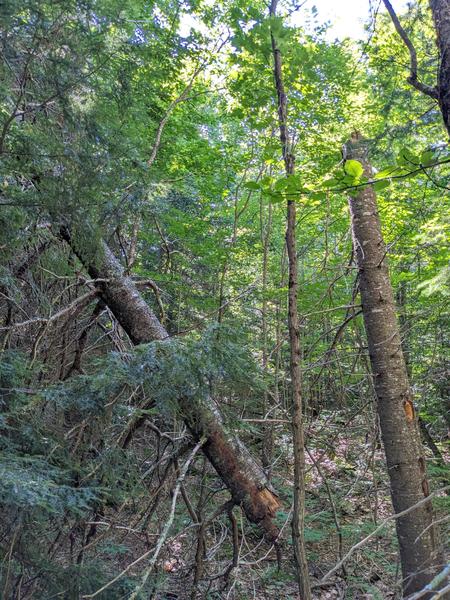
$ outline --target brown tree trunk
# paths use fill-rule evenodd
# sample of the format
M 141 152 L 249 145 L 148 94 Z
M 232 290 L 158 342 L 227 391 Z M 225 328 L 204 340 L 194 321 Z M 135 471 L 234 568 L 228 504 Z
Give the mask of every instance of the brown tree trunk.
M 429 4 L 431 9 L 437 35 L 437 43 L 439 51 L 439 62 L 438 83 L 437 87 L 438 93 L 438 98 L 445 126 L 450 136 L 450 0 L 430 0 Z
M 371 186 L 366 186 L 356 196 L 349 199 L 354 250 L 359 268 L 359 285 L 371 364 L 377 400 L 377 406 L 389 477 L 394 512 L 398 513 L 414 505 L 429 495 L 429 491 L 424 459 L 406 366 L 403 354 L 394 298 L 386 257 L 387 250 L 383 240 L 375 193 Z M 438 544 L 435 538 L 431 503 L 427 503 L 396 520 L 403 577 L 403 587 L 405 595 L 421 590 L 434 576 L 438 567 Z M 366 154 L 366 144 L 356 132 L 347 145 L 347 157 L 360 161 L 363 165 L 366 177 L 371 177 L 371 171 Z
M 278 530 L 272 520 L 281 504 L 260 467 L 253 459 L 244 445 L 238 438 L 226 430 L 221 415 L 212 400 L 205 402 L 196 401 L 191 398 L 178 398 L 178 403 L 183 419 L 197 442 L 204 436 L 207 440 L 202 449 L 230 492 L 235 503 L 241 506 L 250 521 L 261 525 L 269 541 L 275 541 L 278 535 Z M 82 254 L 67 228 L 62 228 L 61 235 L 70 245 L 93 279 L 100 280 L 97 284 L 101 297 L 135 345 L 168 338 L 167 332 L 142 297 L 132 280 L 126 275 L 122 266 L 105 243 L 101 245 L 96 256 L 88 260 Z
M 294 460 L 294 502 L 292 522 L 292 535 L 295 563 L 297 572 L 300 600 L 311 600 L 311 592 L 304 536 L 305 518 L 305 458 L 301 369 L 301 351 L 299 321 L 297 305 L 298 283 L 298 271 L 296 241 L 296 204 L 294 199 L 290 198 L 287 203 L 286 245 L 288 254 L 288 325 L 290 346 L 291 404 Z M 287 115 L 287 99 L 284 87 L 282 68 L 282 57 L 273 33 L 271 33 L 271 41 L 274 65 L 274 77 L 277 96 L 277 102 L 280 140 L 285 167 L 286 176 L 292 176 L 295 172 L 295 160 L 289 137 Z M 270 8 L 270 16 L 275 18 L 278 0 L 272 0 Z
M 267 290 L 269 248 L 272 224 L 272 205 L 269 201 L 268 210 L 267 221 L 264 223 L 264 206 L 263 199 L 261 196 L 260 205 L 260 230 L 262 249 L 262 296 L 261 319 L 262 366 L 264 374 L 267 375 L 268 369 L 268 325 L 267 321 L 268 315 Z M 272 466 L 271 468 L 273 453 L 274 431 L 273 424 L 269 422 L 263 425 L 262 446 L 261 461 L 266 474 L 270 481 Z M 264 390 L 263 405 L 263 418 L 266 419 L 270 413 L 271 404 L 268 392 Z

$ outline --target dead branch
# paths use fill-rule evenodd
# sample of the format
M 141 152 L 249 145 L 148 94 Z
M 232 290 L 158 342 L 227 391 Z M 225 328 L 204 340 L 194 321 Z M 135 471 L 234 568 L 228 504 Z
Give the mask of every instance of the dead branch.
M 392 515 L 386 519 L 372 532 L 352 547 L 345 555 L 331 570 L 326 573 L 320 581 L 319 585 L 323 584 L 327 580 L 342 567 L 345 562 L 360 548 L 379 533 L 388 523 L 406 515 L 407 514 L 428 503 L 435 497 L 450 488 L 450 486 L 445 487 L 435 491 L 415 504 L 400 512 Z
M 124 576 L 131 568 L 149 556 L 153 551 L 153 554 L 148 567 L 145 571 L 140 584 L 134 591 L 130 597 L 130 600 L 135 600 L 139 592 L 145 584 L 152 571 L 164 544 L 174 519 L 177 499 L 182 484 L 184 480 L 190 465 L 195 456 L 205 442 L 207 438 L 201 438 L 192 451 L 182 469 L 176 483 L 172 497 L 171 510 L 161 535 L 159 538 L 155 549 L 148 551 L 129 564 L 124 570 L 94 593 L 83 596 L 84 599 L 94 598 L 107 589 L 114 583 Z
M 39 323 L 48 324 L 75 310 L 80 308 L 87 304 L 92 298 L 98 294 L 98 290 L 93 289 L 78 298 L 68 306 L 49 317 L 38 317 L 8 326 L 0 327 L 0 330 L 7 330 L 21 328 Z

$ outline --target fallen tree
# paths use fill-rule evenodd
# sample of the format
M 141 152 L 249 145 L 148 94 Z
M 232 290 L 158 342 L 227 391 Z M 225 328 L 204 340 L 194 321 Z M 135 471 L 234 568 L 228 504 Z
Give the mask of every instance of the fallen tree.
M 176 398 L 183 419 L 196 442 L 205 439 L 202 450 L 228 489 L 235 504 L 241 506 L 251 523 L 258 523 L 263 529 L 268 540 L 273 542 L 277 539 L 279 531 L 273 521 L 276 512 L 281 506 L 279 499 L 266 477 L 261 467 L 252 457 L 244 444 L 232 433 L 227 430 L 220 412 L 211 398 L 205 401 L 188 398 Z M 125 270 L 104 241 L 100 244 L 95 255 L 88 257 L 79 248 L 68 227 L 62 227 L 59 234 L 70 246 L 96 284 L 99 294 L 103 301 L 107 305 L 134 345 L 144 344 L 169 338 L 167 332 L 141 295 L 131 278 L 125 274 Z

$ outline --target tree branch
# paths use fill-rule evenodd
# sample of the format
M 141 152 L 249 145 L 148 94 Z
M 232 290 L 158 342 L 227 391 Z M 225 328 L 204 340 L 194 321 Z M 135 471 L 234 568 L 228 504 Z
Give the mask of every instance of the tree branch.
M 417 54 L 415 48 L 401 24 L 389 0 L 382 0 L 390 16 L 395 28 L 408 50 L 410 55 L 410 75 L 407 79 L 408 83 L 423 93 L 437 100 L 440 97 L 437 88 L 430 86 L 419 81 L 417 73 L 418 66 L 417 59 Z
M 86 304 L 90 302 L 91 298 L 99 294 L 97 289 L 93 289 L 78 298 L 68 306 L 62 309 L 49 317 L 38 317 L 26 320 L 26 321 L 15 323 L 9 326 L 0 327 L 0 331 L 26 327 L 38 323 L 47 324 L 60 318 L 68 313 L 70 313 L 76 309 L 83 308 Z
M 436 587 L 447 580 L 450 575 L 450 563 L 422 590 L 408 597 L 406 600 L 417 600 L 426 596 L 431 592 L 435 590 Z M 436 592 L 433 596 L 433 600 L 437 600 L 439 598 L 445 598 L 445 594 L 450 591 L 450 584 L 444 588 Z
M 329 571 L 324 575 L 319 583 L 319 586 L 328 580 L 333 574 L 337 572 L 348 559 L 361 547 L 380 532 L 385 527 L 387 523 L 402 517 L 429 502 L 440 493 L 444 492 L 450 487 L 447 486 L 436 491 L 415 504 L 400 512 L 392 515 L 387 518 L 372 532 L 353 546 L 339 562 Z
M 198 451 L 204 445 L 206 438 L 201 438 L 192 451 L 181 471 L 173 491 L 171 507 L 171 511 L 156 545 L 156 548 L 146 552 L 131 563 L 109 582 L 93 593 L 83 596 L 84 599 L 90 599 L 95 597 L 108 588 L 114 583 L 124 576 L 130 569 L 153 553 L 150 563 L 145 571 L 140 584 L 131 595 L 130 600 L 136 596 L 145 584 L 155 565 L 157 559 L 162 549 L 174 519 L 177 499 L 181 487 L 191 463 Z

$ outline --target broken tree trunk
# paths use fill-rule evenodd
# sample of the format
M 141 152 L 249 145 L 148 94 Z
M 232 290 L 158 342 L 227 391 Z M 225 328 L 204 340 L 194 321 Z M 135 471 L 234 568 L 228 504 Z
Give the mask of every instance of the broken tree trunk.
M 356 196 L 349 199 L 353 244 L 359 270 L 359 283 L 364 321 L 377 400 L 377 406 L 390 483 L 392 501 L 395 513 L 399 513 L 419 502 L 429 495 L 425 464 L 406 366 L 403 354 L 394 298 L 386 257 L 387 250 L 383 240 L 375 193 L 372 186 L 365 186 Z M 438 569 L 439 555 L 431 503 L 427 503 L 396 520 L 405 595 L 420 591 L 432 580 Z M 370 178 L 372 173 L 366 154 L 366 145 L 359 134 L 355 132 L 347 145 L 347 157 L 361 162 L 366 176 Z
M 206 437 L 206 442 L 201 448 L 229 490 L 234 502 L 242 507 L 247 517 L 251 522 L 261 524 L 268 540 L 275 542 L 279 532 L 273 521 L 276 511 L 280 508 L 281 504 L 265 475 L 262 469 L 251 456 L 244 444 L 235 436 L 226 430 L 221 414 L 211 399 L 207 402 L 184 398 L 178 398 L 178 403 L 182 417 L 196 441 Z M 134 283 L 106 244 L 102 243 L 96 256 L 88 259 L 81 253 L 68 228 L 63 227 L 60 233 L 62 238 L 66 240 L 96 283 L 101 297 L 135 345 L 147 343 L 168 338 L 168 334 L 139 292 Z

